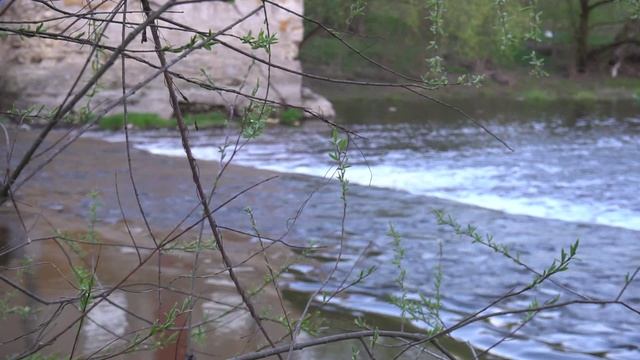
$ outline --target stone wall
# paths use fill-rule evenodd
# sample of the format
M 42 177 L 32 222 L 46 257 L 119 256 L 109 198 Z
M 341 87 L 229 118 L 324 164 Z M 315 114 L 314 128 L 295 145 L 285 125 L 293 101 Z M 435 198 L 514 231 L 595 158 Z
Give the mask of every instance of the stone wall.
M 87 58 L 91 47 L 55 40 L 9 36 L 0 41 L 0 88 L 4 108 L 14 104 L 21 107 L 37 104 L 54 107 L 60 104 Z M 174 66 L 172 70 L 201 81 L 206 79 L 204 71 L 215 85 L 251 93 L 258 85 L 257 96 L 263 96 L 267 85 L 267 66 L 218 44 L 207 50 L 197 50 L 184 60 Z M 233 2 L 211 2 L 186 4 L 174 7 L 166 17 L 202 31 L 217 31 L 234 22 L 260 5 L 261 0 L 237 0 Z M 270 31 L 277 34 L 278 43 L 272 46 L 272 62 L 299 72 L 301 67 L 298 57 L 298 47 L 303 35 L 302 19 L 271 5 L 266 5 Z M 272 68 L 269 94 L 271 99 L 299 106 L 306 106 L 328 117 L 334 116 L 333 109 L 328 101 L 303 88 L 301 76 Z M 158 77 L 129 100 L 129 111 L 155 112 L 167 117 L 173 115 L 162 78 Z M 181 93 L 193 104 L 207 106 L 244 107 L 248 100 L 232 94 L 206 91 L 199 87 L 179 80 L 177 84 Z M 222 40 L 264 59 L 268 57 L 264 50 L 253 50 L 246 44 L 242 44 L 238 38 L 251 32 L 256 36 L 261 29 L 265 30 L 264 13 L 260 11 L 224 36 Z M 118 61 L 104 77 L 94 97 L 85 101 L 94 111 L 109 99 L 113 99 L 121 95 L 120 63 Z M 40 21 L 61 15 L 41 4 L 29 1 L 17 1 L 2 19 Z M 90 33 L 90 22 L 45 22 L 46 32 L 58 32 L 66 28 L 65 34 L 73 36 Z M 131 60 L 126 62 L 126 86 L 132 87 L 155 70 Z M 135 54 L 157 65 L 149 30 L 148 41 L 142 44 L 140 35 L 129 45 L 130 50 L 139 51 Z M 161 35 L 167 46 L 178 47 L 188 43 L 191 37 L 190 33 L 168 29 L 161 29 Z M 117 47 L 121 38 L 121 25 L 112 24 L 107 27 L 105 44 Z M 87 11 L 84 0 L 65 0 L 54 4 L 68 12 Z M 303 13 L 303 0 L 278 0 L 280 4 L 298 13 Z M 127 15 L 129 21 L 138 23 L 144 20 L 142 13 Z M 129 10 L 141 10 L 140 1 L 128 2 Z M 107 51 L 99 55 L 99 61 L 104 61 L 111 53 Z M 93 75 L 90 67 L 83 80 Z M 95 11 L 105 11 L 110 9 L 105 5 Z M 172 59 L 179 54 L 167 53 L 168 58 Z

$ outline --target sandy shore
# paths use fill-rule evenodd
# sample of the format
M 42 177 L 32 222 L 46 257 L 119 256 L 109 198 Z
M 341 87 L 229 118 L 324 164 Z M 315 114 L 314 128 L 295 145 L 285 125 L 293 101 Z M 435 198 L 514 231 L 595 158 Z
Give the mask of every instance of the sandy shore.
M 181 248 L 164 252 L 160 260 L 151 250 L 135 249 L 132 244 L 151 249 L 154 243 L 140 215 L 129 177 L 124 144 L 110 143 L 90 138 L 81 138 L 22 187 L 15 195 L 27 232 L 10 203 L 6 204 L 0 213 L 1 246 L 3 250 L 20 247 L 0 257 L 0 266 L 15 267 L 30 259 L 29 271 L 4 270 L 4 274 L 49 302 L 76 295 L 71 267 L 98 263 L 98 288 L 107 289 L 133 273 L 123 286 L 95 308 L 82 328 L 77 354 L 90 354 L 118 336 L 131 339 L 137 334 L 144 334 L 153 322 L 163 318 L 174 307 L 180 307 L 190 292 L 194 253 L 183 249 L 196 243 L 197 231 L 190 231 L 174 243 Z M 223 358 L 266 345 L 254 322 L 246 311 L 230 311 L 242 302 L 226 273 L 217 249 L 204 250 L 199 259 L 198 277 L 194 284 L 198 298 L 193 314 L 193 322 L 211 321 L 197 329 L 204 334 L 194 341 L 199 358 Z M 153 235 L 159 242 L 198 204 L 186 159 L 156 156 L 132 149 L 134 175 Z M 267 269 L 263 255 L 254 256 L 260 249 L 258 241 L 226 230 L 223 234 L 226 249 L 235 264 L 245 291 L 252 292 L 264 285 Z M 54 306 L 45 306 L 4 284 L 2 290 L 12 294 L 14 303 L 29 306 L 37 311 L 23 318 L 13 315 L 2 321 L 17 321 L 18 327 L 3 326 L 2 341 L 13 338 L 37 326 L 54 310 Z M 213 203 L 220 204 L 250 186 L 275 174 L 269 172 L 231 166 L 221 181 Z M 263 317 L 277 319 L 283 312 L 280 301 L 272 286 L 267 286 L 253 299 Z M 226 219 L 249 221 L 247 215 L 242 209 L 247 206 L 255 207 L 253 194 L 249 192 L 230 203 L 219 215 L 223 226 Z M 185 332 L 181 332 L 177 344 L 131 355 L 130 358 L 173 359 L 176 354 L 185 354 Z M 279 229 L 277 222 L 286 218 L 287 214 L 279 215 L 278 204 L 256 206 L 256 220 L 272 230 Z M 296 253 L 279 244 L 269 250 L 269 263 L 275 271 L 300 258 Z M 45 341 L 79 315 L 77 310 L 67 305 L 56 322 L 48 327 L 39 341 Z M 77 326 L 43 351 L 48 354 L 68 354 Z M 17 131 L 13 135 L 17 138 L 14 162 L 36 136 L 35 131 Z M 2 346 L 1 356 L 17 353 L 32 345 L 33 335 Z M 218 170 L 218 163 L 198 162 L 204 180 L 211 182 Z M 92 209 L 96 207 L 96 237 L 103 246 L 87 245 Z M 253 191 L 275 192 L 281 186 L 276 179 Z M 266 321 L 269 330 L 276 339 L 282 335 L 279 325 Z M 106 352 L 122 350 L 126 342 L 116 340 Z M 186 312 L 176 319 L 176 326 L 184 325 L 188 316 Z M 179 229 L 193 223 L 199 215 L 197 210 Z M 211 233 L 204 230 L 204 244 L 212 244 Z M 140 268 L 138 260 L 148 258 L 148 262 Z M 285 301 L 284 306 L 289 312 L 293 306 Z M 80 250 L 71 249 L 74 239 Z M 94 201 L 89 195 L 92 191 L 98 194 Z M 53 140 L 63 133 L 53 133 Z M 163 290 L 156 289 L 159 280 Z

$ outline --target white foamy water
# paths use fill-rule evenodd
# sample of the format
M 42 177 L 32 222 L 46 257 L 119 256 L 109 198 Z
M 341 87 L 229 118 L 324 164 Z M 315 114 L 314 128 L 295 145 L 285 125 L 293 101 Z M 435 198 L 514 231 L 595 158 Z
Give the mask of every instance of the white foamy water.
M 91 340 L 84 343 L 84 351 L 89 352 L 98 350 L 102 345 L 115 340 L 116 336 L 123 336 L 128 326 L 127 315 L 123 309 L 127 308 L 127 298 L 121 293 L 115 292 L 109 296 L 110 300 L 121 307 L 121 309 L 111 304 L 106 301 L 102 301 L 89 312 L 82 328 L 85 338 Z
M 640 231 L 640 202 L 636 194 L 640 187 L 640 154 L 637 127 L 620 128 L 619 123 L 610 120 L 595 123 L 599 126 L 587 132 L 553 126 L 547 123 L 534 123 L 527 126 L 505 126 L 501 129 L 505 138 L 509 139 L 516 152 L 508 152 L 494 141 L 482 138 L 485 134 L 473 128 L 426 130 L 418 124 L 376 125 L 362 126 L 356 130 L 371 140 L 359 143 L 359 150 L 350 154 L 352 166 L 346 172 L 351 183 L 399 190 L 418 195 L 432 196 L 508 213 L 573 222 L 611 226 Z M 332 165 L 327 155 L 329 150 L 328 137 L 315 131 L 311 133 L 300 129 L 274 129 L 244 148 L 234 157 L 237 164 L 276 171 L 323 177 L 331 173 Z M 155 135 L 139 137 L 133 140 L 135 147 L 160 155 L 171 156 L 183 156 L 183 151 L 178 139 Z M 208 134 L 194 137 L 193 154 L 200 159 L 220 160 L 219 147 L 225 142 L 222 134 Z M 121 140 L 121 136 L 114 136 L 110 140 Z M 444 144 L 448 148 L 434 150 Z
M 523 186 L 510 193 L 492 192 L 496 187 L 504 184 L 504 180 L 510 176 L 508 169 L 489 167 L 450 169 L 407 169 L 402 167 L 389 165 L 377 165 L 375 166 L 354 166 L 348 169 L 347 177 L 351 183 L 406 191 L 418 195 L 432 196 L 517 215 L 524 215 L 572 222 L 587 223 L 617 227 L 640 231 L 640 212 L 623 208 L 616 204 L 598 202 L 593 199 L 583 199 L 579 202 L 575 200 L 565 199 L 552 193 L 542 193 L 535 188 L 509 181 L 513 186 Z M 262 163 L 238 160 L 238 164 L 269 170 L 323 177 L 330 172 L 330 165 L 302 166 L 291 164 Z M 183 156 L 182 149 L 159 147 L 145 144 L 144 149 L 155 154 L 170 156 Z M 195 157 L 207 160 L 218 160 L 217 149 L 209 148 L 194 148 Z
M 588 198 L 583 204 L 537 191 L 533 188 L 527 188 L 525 184 L 514 184 L 515 181 L 510 181 L 513 187 L 520 185 L 524 188 L 506 194 L 492 190 L 500 186 L 509 175 L 509 170 L 489 167 L 455 169 L 409 170 L 391 166 L 375 166 L 371 168 L 361 167 L 350 167 L 348 177 L 352 183 L 402 190 L 418 195 L 432 196 L 517 215 L 524 215 L 573 222 L 588 223 L 625 228 L 640 231 L 640 212 L 624 209 L 615 204 L 601 203 Z M 294 172 L 298 172 L 313 175 L 321 175 L 307 169 L 294 168 Z

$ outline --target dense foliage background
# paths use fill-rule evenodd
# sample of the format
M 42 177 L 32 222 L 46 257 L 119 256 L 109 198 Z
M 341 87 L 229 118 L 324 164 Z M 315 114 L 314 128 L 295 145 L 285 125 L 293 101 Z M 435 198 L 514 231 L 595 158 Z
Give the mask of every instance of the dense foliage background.
M 547 0 L 540 1 L 448 0 L 440 2 L 444 8 L 442 25 L 444 33 L 441 40 L 440 50 L 448 65 L 447 70 L 451 73 L 497 69 L 512 71 L 526 70 L 529 65 L 528 56 L 534 49 L 543 57 L 548 73 L 562 75 L 586 71 L 593 73 L 604 72 L 614 56 L 612 52 L 622 45 L 638 43 L 637 32 L 629 31 L 638 27 L 634 14 L 637 4 L 633 1 Z M 424 0 L 406 0 L 389 2 L 383 0 L 353 1 L 335 0 L 306 0 L 306 15 L 327 25 L 367 55 L 403 72 L 418 76 L 425 73 L 427 66 L 424 59 L 432 55 L 427 48 L 433 36 L 427 7 L 434 1 Z M 363 76 L 373 77 L 381 76 L 368 65 L 313 24 L 307 23 L 301 56 L 306 67 L 354 77 Z M 585 37 L 589 56 L 589 69 L 576 69 L 580 37 Z M 528 37 L 533 21 L 539 21 L 540 42 L 534 42 Z M 588 24 L 586 31 L 580 28 L 581 17 L 586 15 Z M 506 30 L 508 46 L 503 46 Z M 621 38 L 625 39 L 624 44 L 617 44 Z M 634 71 L 626 71 L 627 76 Z

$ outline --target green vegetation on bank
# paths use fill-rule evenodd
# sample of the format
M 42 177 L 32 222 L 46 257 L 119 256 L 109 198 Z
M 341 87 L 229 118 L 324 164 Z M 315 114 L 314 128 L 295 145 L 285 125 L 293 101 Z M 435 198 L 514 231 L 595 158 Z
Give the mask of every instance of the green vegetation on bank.
M 127 121 L 132 126 L 139 129 L 152 129 L 173 128 L 177 126 L 175 119 L 166 119 L 154 113 L 128 113 Z M 212 112 L 208 113 L 186 114 L 184 116 L 185 123 L 190 126 L 194 126 L 197 124 L 198 128 L 223 127 L 227 125 L 227 116 L 220 112 Z M 98 124 L 101 129 L 106 130 L 120 130 L 124 125 L 124 114 L 120 113 L 103 117 Z
M 304 113 L 302 110 L 295 108 L 287 108 L 281 112 L 280 117 L 280 124 L 287 126 L 296 126 L 304 117 Z
M 517 99 L 528 102 L 545 102 L 563 100 L 570 100 L 580 102 L 593 102 L 599 100 L 599 98 L 595 90 L 579 90 L 559 93 L 554 89 L 532 88 L 517 94 Z M 612 100 L 608 98 L 604 98 L 601 100 Z
M 177 124 L 175 119 L 166 119 L 154 113 L 145 113 L 129 112 L 127 120 L 131 127 L 138 129 L 162 129 L 175 128 Z M 220 127 L 224 127 L 228 125 L 228 115 L 219 111 L 214 111 L 203 113 L 188 113 L 184 114 L 185 123 L 189 126 L 193 126 L 199 129 Z M 286 126 L 298 126 L 304 118 L 304 112 L 296 108 L 286 108 L 279 111 L 274 111 L 273 115 L 278 119 L 277 123 Z M 114 131 L 122 129 L 124 125 L 124 113 L 119 113 L 103 117 L 98 123 L 98 127 L 103 130 L 109 130 Z
M 288 107 L 280 108 L 268 108 L 263 112 L 261 107 L 255 107 L 253 111 L 244 111 L 241 118 L 236 118 L 238 126 L 246 126 L 242 121 L 250 120 L 254 122 L 253 126 L 263 127 L 267 124 L 279 124 L 285 126 L 299 126 L 304 117 L 304 113 L 301 109 Z M 117 131 L 123 129 L 125 121 L 123 112 L 104 116 L 96 122 L 96 115 L 82 107 L 80 110 L 66 116 L 63 121 L 64 126 L 73 126 L 91 124 L 95 122 L 97 127 L 102 130 Z M 0 113 L 0 123 L 9 122 L 16 124 L 28 126 L 43 126 L 51 113 L 52 109 L 47 109 L 43 106 L 38 107 L 34 106 L 26 109 L 12 109 L 4 113 Z M 146 112 L 128 112 L 127 123 L 129 128 L 145 130 L 158 129 L 177 129 L 177 121 L 173 118 L 165 118 L 156 113 Z M 228 126 L 231 121 L 227 113 L 217 110 L 206 112 L 185 112 L 183 116 L 186 125 L 198 129 L 219 128 Z
M 195 126 L 197 124 L 198 128 L 223 127 L 227 125 L 227 114 L 217 111 L 206 113 L 201 113 L 185 114 L 184 119 L 186 124 Z
M 167 128 L 174 125 L 171 120 L 165 119 L 154 113 L 128 113 L 127 120 L 128 123 L 137 128 L 145 129 L 152 128 Z M 105 116 L 100 120 L 98 124 L 101 129 L 108 130 L 118 130 L 123 128 L 124 124 L 124 114 L 117 114 Z
M 437 98 L 448 102 L 466 99 L 502 99 L 536 103 L 554 101 L 572 101 L 589 102 L 598 101 L 602 102 L 635 101 L 640 105 L 640 79 L 632 78 L 611 78 L 607 76 L 588 76 L 571 79 L 553 76 L 533 80 L 526 72 L 514 73 L 509 73 L 513 84 L 506 86 L 487 81 L 478 88 L 471 87 L 451 86 L 445 87 L 434 93 Z M 318 82 L 312 82 L 313 89 L 333 101 L 348 100 L 373 100 L 377 99 L 386 100 L 402 100 L 419 99 L 418 97 L 408 94 L 401 89 L 360 88 L 352 90 L 348 88 L 337 88 Z
M 524 74 L 514 76 L 514 83 L 510 86 L 503 86 L 493 83 L 488 84 L 480 88 L 477 95 L 487 97 L 499 97 L 503 98 L 537 102 L 548 101 L 558 101 L 567 100 L 585 102 L 603 101 L 610 102 L 633 100 L 640 89 L 640 79 L 632 78 L 611 78 L 605 75 L 576 78 L 570 80 L 562 77 L 552 76 L 533 81 Z M 452 95 L 456 89 L 451 89 L 447 94 Z

